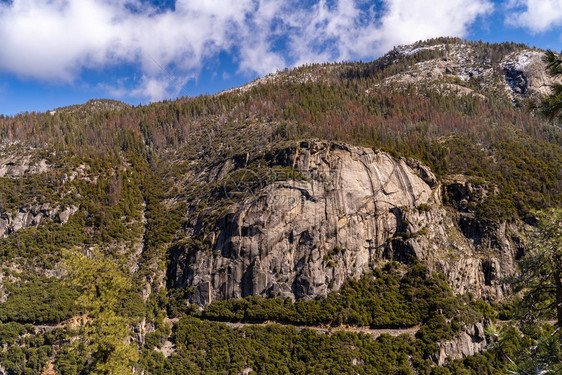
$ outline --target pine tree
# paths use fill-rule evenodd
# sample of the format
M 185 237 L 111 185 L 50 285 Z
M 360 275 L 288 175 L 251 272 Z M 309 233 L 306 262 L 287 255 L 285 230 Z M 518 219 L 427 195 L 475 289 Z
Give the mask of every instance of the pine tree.
M 560 122 L 562 119 L 562 84 L 558 83 L 551 84 L 552 93 L 542 101 L 542 112 L 550 120 L 558 119 Z M 549 50 L 544 54 L 543 61 L 547 64 L 546 71 L 548 75 L 554 78 L 562 78 L 562 57 L 559 55 Z
M 558 326 L 562 327 L 562 209 L 553 209 L 547 212 L 538 214 L 539 221 L 538 230 L 529 247 L 527 254 L 520 263 L 519 285 L 523 287 L 525 291 L 524 304 L 526 308 L 526 316 L 534 320 L 542 318 L 555 318 Z
M 528 252 L 520 262 L 520 271 L 516 284 L 523 292 L 522 306 L 524 314 L 519 326 L 519 331 L 500 329 L 494 334 L 488 333 L 495 341 L 503 354 L 509 361 L 512 367 L 510 373 L 523 375 L 556 374 L 562 372 L 562 338 L 561 334 L 562 322 L 562 209 L 553 209 L 547 212 L 538 213 L 538 226 L 537 231 L 529 243 Z M 512 351 L 509 347 L 523 336 L 528 343 L 511 356 L 508 352 Z M 552 319 L 556 319 L 556 327 L 549 323 Z

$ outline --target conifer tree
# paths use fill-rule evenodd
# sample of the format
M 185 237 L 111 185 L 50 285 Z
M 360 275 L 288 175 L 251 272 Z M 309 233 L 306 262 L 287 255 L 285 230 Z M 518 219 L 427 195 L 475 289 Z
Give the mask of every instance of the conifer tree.
M 71 285 L 82 292 L 76 302 L 78 306 L 85 314 L 85 318 L 89 321 L 85 327 L 85 334 L 90 343 L 91 359 L 89 372 L 93 374 L 116 375 L 134 374 L 134 366 L 139 360 L 137 348 L 130 340 L 132 319 L 118 313 L 119 305 L 124 297 L 132 288 L 131 279 L 123 262 L 104 255 L 96 246 L 92 251 L 91 256 L 85 256 L 80 251 L 67 252 L 65 263 Z
M 558 121 L 562 120 L 562 83 L 555 83 L 551 85 L 552 93 L 542 101 L 542 112 L 550 120 L 558 119 Z M 548 75 L 554 78 L 562 78 L 562 57 L 550 50 L 544 54 L 543 61 L 547 64 L 546 71 Z
M 539 224 L 538 230 L 530 244 L 527 254 L 520 263 L 519 284 L 526 290 L 523 304 L 527 307 L 526 316 L 534 320 L 542 318 L 555 318 L 558 326 L 562 326 L 562 209 L 553 209 L 545 213 L 538 213 Z

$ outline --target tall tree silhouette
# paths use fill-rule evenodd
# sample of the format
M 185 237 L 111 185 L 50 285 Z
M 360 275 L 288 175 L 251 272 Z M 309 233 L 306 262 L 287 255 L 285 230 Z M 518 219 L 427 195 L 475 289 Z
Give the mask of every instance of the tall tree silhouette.
M 545 98 L 542 103 L 542 110 L 544 114 L 548 119 L 553 120 L 555 119 L 562 120 L 562 84 L 558 83 L 551 84 L 552 94 Z M 547 65 L 546 70 L 547 74 L 554 78 L 558 78 L 562 77 L 562 57 L 550 50 L 544 54 L 543 60 Z

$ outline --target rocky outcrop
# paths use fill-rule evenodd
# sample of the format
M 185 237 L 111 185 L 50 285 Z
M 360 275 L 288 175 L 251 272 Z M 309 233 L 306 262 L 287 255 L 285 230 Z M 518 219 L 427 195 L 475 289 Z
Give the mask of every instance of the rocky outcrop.
M 17 231 L 24 228 L 40 225 L 44 220 L 49 219 L 56 222 L 65 223 L 69 220 L 70 216 L 80 209 L 76 206 L 70 206 L 65 208 L 57 207 L 53 207 L 49 204 L 46 203 L 41 205 L 37 204 L 24 207 L 12 213 L 0 212 L 0 237 Z
M 50 167 L 46 160 L 42 159 L 38 160 L 34 160 L 31 155 L 5 155 L 0 157 L 0 177 L 14 178 L 18 178 L 22 177 L 26 174 L 37 174 L 44 173 L 50 170 Z
M 523 51 L 509 56 L 501 64 L 505 77 L 507 83 L 511 89 L 514 97 L 520 99 L 527 97 L 538 98 L 543 97 L 550 94 L 550 86 L 553 82 L 552 78 L 548 76 L 545 70 L 546 64 L 541 60 L 545 53 L 538 51 Z
M 271 158 L 277 167 L 289 167 L 303 177 L 268 183 L 254 183 L 255 191 L 244 191 L 242 202 L 233 205 L 218 223 L 218 230 L 211 231 L 204 226 L 205 218 L 185 230 L 188 239 L 173 245 L 168 280 L 174 287 L 190 287 L 193 291 L 191 302 L 205 305 L 214 300 L 254 295 L 299 298 L 314 298 L 339 288 L 346 278 L 356 278 L 373 266 L 391 260 L 406 262 L 426 261 L 430 268 L 445 273 L 455 291 L 462 293 L 471 292 L 476 296 L 491 299 L 501 298 L 508 292 L 499 280 L 513 271 L 517 250 L 510 239 L 516 229 L 507 225 L 481 222 L 468 212 L 460 212 L 441 203 L 445 187 L 439 184 L 429 169 L 418 162 L 396 159 L 385 153 L 359 147 L 321 142 L 303 142 L 298 147 L 282 150 Z M 213 174 L 222 177 L 219 181 L 228 181 L 230 176 L 241 175 L 234 162 L 228 161 L 223 164 L 230 172 Z
M 415 249 L 418 259 L 424 260 L 432 269 L 445 275 L 454 291 L 463 294 L 470 292 L 477 297 L 493 301 L 501 299 L 510 293 L 509 286 L 502 281 L 514 273 L 516 266 L 516 259 L 523 255 L 523 223 L 511 223 L 490 221 L 477 218 L 473 208 L 484 201 L 487 196 L 497 194 L 497 187 L 473 180 L 461 175 L 443 177 L 440 188 L 441 198 L 448 205 L 438 204 L 424 217 L 420 217 L 418 213 L 409 213 L 408 221 L 424 223 L 426 227 L 424 235 L 416 238 L 407 240 L 406 244 Z
M 479 322 L 468 328 L 455 338 L 453 340 L 442 342 L 438 344 L 438 351 L 431 356 L 431 359 L 439 366 L 444 366 L 449 360 L 461 359 L 478 353 L 484 350 L 488 343 L 484 330 L 483 324 Z
M 516 104 L 526 99 L 536 101 L 550 93 L 550 86 L 555 80 L 545 72 L 546 64 L 542 61 L 543 51 L 527 48 L 522 48 L 501 57 L 490 52 L 483 54 L 483 50 L 477 44 L 463 43 L 459 43 L 419 46 L 413 45 L 397 47 L 388 54 L 407 56 L 423 51 L 440 51 L 442 56 L 414 64 L 412 68 L 387 78 L 382 81 L 378 86 L 387 87 L 409 87 L 413 85 L 425 88 L 431 88 L 445 94 L 451 94 L 457 96 L 474 95 L 484 99 L 492 95 L 497 98 L 504 97 Z

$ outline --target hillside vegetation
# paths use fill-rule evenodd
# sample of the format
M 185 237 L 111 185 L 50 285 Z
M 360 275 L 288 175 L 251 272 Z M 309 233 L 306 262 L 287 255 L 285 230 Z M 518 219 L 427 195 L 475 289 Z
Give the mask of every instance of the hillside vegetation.
M 332 140 L 382 150 L 394 156 L 419 159 L 433 170 L 438 180 L 448 175 L 465 175 L 495 191 L 471 208 L 477 218 L 493 222 L 514 222 L 523 219 L 532 224 L 533 211 L 562 206 L 562 130 L 559 124 L 542 120 L 527 108 L 536 98 L 531 95 L 523 99 L 512 95 L 500 63 L 529 47 L 510 43 L 492 44 L 441 38 L 395 49 L 374 62 L 309 65 L 267 76 L 240 88 L 217 94 L 131 107 L 112 101 L 97 100 L 48 112 L 0 116 L 0 225 L 6 228 L 0 240 L 0 344 L 0 364 L 10 374 L 38 374 L 50 360 L 58 374 L 119 373 L 181 374 L 186 373 L 239 373 L 248 367 L 259 373 L 296 373 L 495 374 L 507 370 L 510 358 L 530 342 L 511 331 L 511 345 L 451 363 L 445 368 L 435 367 L 431 359 L 441 341 L 452 338 L 467 324 L 500 314 L 484 302 L 453 294 L 441 275 L 431 273 L 422 265 L 389 265 L 355 280 L 347 280 L 341 290 L 307 301 L 249 298 L 215 302 L 200 311 L 186 303 L 190 288 L 171 288 L 166 277 L 173 248 L 209 249 L 208 238 L 183 238 L 180 231 L 189 220 L 204 232 L 224 216 L 233 197 L 209 177 L 209 171 L 227 159 L 254 161 L 247 169 L 263 174 L 266 154 L 304 139 Z M 208 320 L 260 322 L 269 320 L 299 325 L 350 325 L 393 328 L 421 325 L 417 338 L 382 336 L 375 341 L 367 335 L 341 332 L 328 336 L 276 325 L 235 329 Z M 429 81 L 403 80 L 410 73 L 423 74 L 424 62 L 450 58 L 454 52 L 489 73 L 463 79 L 449 72 Z M 40 325 L 54 325 L 76 316 L 85 317 L 83 324 L 46 329 Z M 283 179 L 301 180 L 305 177 L 285 167 Z M 173 343 L 174 353 L 166 358 L 160 348 Z M 172 317 L 182 317 L 176 324 L 167 324 Z M 461 95 L 449 85 L 466 89 Z

